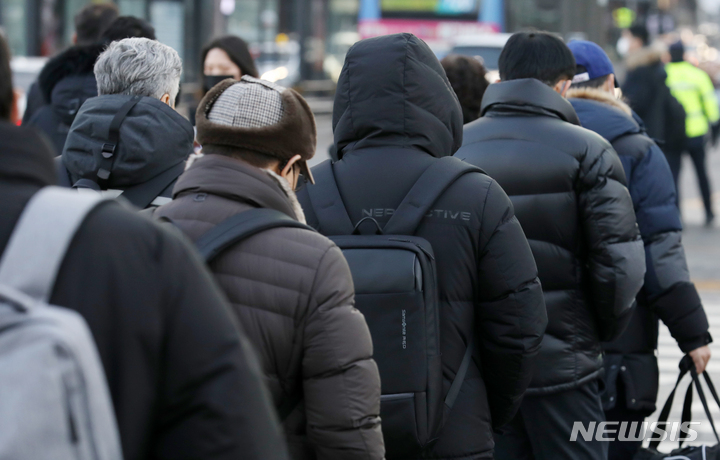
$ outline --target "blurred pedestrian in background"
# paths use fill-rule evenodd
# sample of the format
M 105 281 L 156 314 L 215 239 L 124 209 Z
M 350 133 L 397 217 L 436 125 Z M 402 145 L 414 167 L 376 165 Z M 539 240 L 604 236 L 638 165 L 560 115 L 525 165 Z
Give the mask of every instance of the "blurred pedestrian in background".
M 99 57 L 94 67 L 99 96 L 85 101 L 72 125 L 63 151 L 60 172 L 61 183 L 78 187 L 122 191 L 122 196 L 141 209 L 151 205 L 158 205 L 170 200 L 173 185 L 184 169 L 184 164 L 193 148 L 193 129 L 189 122 L 174 110 L 182 69 L 182 62 L 175 50 L 154 40 L 143 38 L 130 38 L 111 43 Z
M 573 424 L 604 421 L 604 414 L 600 397 L 603 368 L 601 341 L 613 340 L 623 331 L 631 318 L 634 299 L 642 285 L 645 269 L 643 245 L 637 228 L 632 202 L 619 158 L 608 143 L 595 133 L 582 128 L 572 105 L 564 97 L 576 73 L 576 63 L 572 53 L 560 38 L 545 32 L 521 32 L 512 36 L 501 53 L 499 64 L 501 82 L 490 86 L 483 99 L 482 118 L 465 126 L 463 146 L 455 156 L 480 167 L 498 181 L 513 202 L 513 207 L 528 239 L 538 267 L 548 312 L 548 327 L 536 362 L 537 367 L 516 417 L 496 435 L 496 458 L 500 460 L 531 459 L 543 460 L 607 459 L 607 443 L 595 440 L 588 442 L 569 442 Z
M 125 460 L 173 459 L 262 460 L 289 458 L 255 357 L 245 336 L 241 333 L 229 312 L 229 306 L 194 251 L 181 239 L 122 206 L 107 204 L 94 211 L 83 223 L 69 247 L 50 297 L 50 303 L 77 311 L 87 322 L 97 345 L 109 386 L 119 429 Z M 56 181 L 51 149 L 34 128 L 17 127 L 8 122 L 13 113 L 12 84 L 6 43 L 0 34 L 0 195 L 0 254 L 4 252 L 12 231 L 26 204 L 35 193 Z M 53 228 L 37 229 L 36 235 L 51 234 Z M 4 407 L 14 395 L 3 393 Z
M 56 155 L 61 155 L 71 126 L 80 108 L 88 98 L 97 96 L 97 84 L 94 72 L 94 65 L 98 57 L 110 42 L 131 37 L 143 37 L 155 40 L 155 32 L 153 27 L 142 19 L 129 16 L 124 16 L 116 19 L 106 27 L 99 38 L 93 43 L 75 46 L 55 57 L 48 62 L 39 75 L 37 84 L 48 103 L 40 108 L 27 120 L 26 125 L 36 127 L 46 134 L 55 148 Z
M 471 57 L 459 55 L 450 55 L 442 59 L 441 63 L 447 75 L 447 77 L 459 101 L 463 114 L 463 123 L 466 124 L 479 118 L 480 114 L 481 104 L 483 96 L 489 84 L 486 78 L 486 70 L 481 62 L 477 59 Z
M 576 75 L 568 96 L 583 126 L 601 135 L 610 142 L 620 157 L 626 175 L 640 231 L 644 242 L 647 269 L 643 288 L 637 297 L 637 304 L 628 328 L 616 340 L 604 343 L 605 390 L 603 394 L 603 406 L 607 420 L 617 422 L 641 422 L 656 409 L 659 373 L 656 355 L 659 317 L 668 328 L 684 353 L 689 353 L 695 363 L 698 374 L 702 373 L 710 357 L 710 350 L 707 344 L 711 342 L 708 321 L 698 293 L 690 279 L 681 238 L 682 229 L 671 172 L 662 151 L 646 134 L 642 125 L 627 105 L 616 97 L 614 69 L 609 58 L 597 44 L 585 41 L 573 41 L 568 45 L 575 57 L 577 65 Z M 643 442 L 639 441 L 610 442 L 609 460 L 631 460 Z
M 228 78 L 239 80 L 244 75 L 259 78 L 258 72 L 247 43 L 239 37 L 231 35 L 226 35 L 213 40 L 204 47 L 201 54 L 201 61 L 202 87 L 198 97 L 198 102 L 213 87 L 220 82 Z M 196 105 L 190 109 L 190 121 L 195 126 Z
M 684 144 L 684 132 L 681 128 L 685 115 L 683 108 L 672 95 L 666 83 L 667 77 L 662 59 L 664 49 L 651 44 L 648 30 L 642 25 L 634 25 L 623 33 L 629 38 L 629 50 L 626 60 L 627 73 L 622 88 L 623 95 L 628 101 L 630 106 L 643 121 L 648 135 L 659 142 L 663 148 Z
M 155 29 L 150 23 L 143 19 L 132 16 L 120 16 L 111 23 L 101 36 L 99 41 L 105 46 L 112 42 L 132 37 L 145 38 L 155 40 L 156 36 Z
M 384 459 L 383 439 L 380 425 L 380 380 L 377 367 L 372 358 L 372 339 L 363 315 L 353 307 L 354 297 L 352 277 L 342 253 L 331 241 L 309 228 L 275 228 L 260 232 L 228 248 L 209 264 L 219 283 L 233 303 L 233 311 L 261 357 L 261 366 L 283 423 L 292 459 Z M 314 117 L 303 98 L 294 91 L 245 75 L 239 82 L 227 81 L 212 88 L 200 104 L 197 117 L 198 140 L 203 144 L 204 157 L 196 160 L 174 187 L 174 201 L 156 210 L 154 215 L 169 218 L 191 238 L 196 241 L 230 216 L 246 216 L 248 224 L 259 209 L 272 210 L 304 224 L 305 218 L 294 191 L 300 173 L 310 178 L 306 163 L 315 155 L 316 133 Z
M 673 95 L 683 106 L 686 113 L 685 127 L 687 138 L 683 148 L 675 150 L 666 150 L 667 157 L 676 186 L 679 192 L 679 178 L 681 166 L 682 154 L 686 152 L 690 156 L 695 168 L 704 206 L 707 226 L 711 226 L 715 217 L 713 208 L 711 187 L 706 167 L 706 155 L 705 148 L 706 136 L 710 131 L 713 144 L 717 143 L 718 134 L 720 134 L 720 111 L 713 84 L 710 78 L 706 72 L 685 61 L 684 56 L 685 50 L 682 41 L 678 41 L 670 47 L 671 62 L 666 65 L 667 83 L 671 90 Z
M 90 68 L 101 51 L 94 50 L 102 34 L 119 15 L 119 11 L 116 5 L 112 3 L 103 3 L 101 4 L 90 4 L 81 9 L 74 17 L 75 30 L 72 40 L 73 46 L 48 62 L 43 70 L 47 73 L 57 74 L 57 80 L 69 74 L 88 73 L 87 68 L 89 64 Z M 27 123 L 41 107 L 51 103 L 52 87 L 48 92 L 47 82 L 44 87 L 37 81 L 30 87 L 27 98 L 27 104 L 23 118 L 23 124 Z M 53 139 L 52 134 L 48 134 Z
M 438 439 L 414 458 L 453 459 L 493 459 L 492 431 L 508 422 L 515 413 L 532 374 L 547 319 L 535 262 L 509 199 L 494 179 L 479 172 L 465 174 L 442 191 L 413 234 L 430 242 L 437 262 L 437 287 L 439 291 L 440 341 L 443 387 L 447 392 L 459 372 L 469 347 L 472 359 Z M 339 80 L 333 115 L 333 125 L 339 160 L 332 165 L 325 163 L 315 167 L 317 182 L 336 180 L 340 203 L 348 222 L 347 235 L 354 229 L 371 212 L 379 229 L 385 227 L 391 219 L 411 219 L 406 213 L 395 212 L 426 171 L 444 160 L 445 164 L 462 143 L 462 112 L 442 67 L 428 46 L 412 34 L 395 34 L 360 41 L 350 48 Z M 389 433 L 394 440 L 415 436 L 414 405 L 389 404 L 382 421 L 391 420 L 398 432 Z M 331 225 L 325 208 L 309 190 L 320 185 L 307 185 L 298 194 L 310 224 L 324 233 Z M 385 353 L 385 363 L 392 360 L 394 350 L 375 347 L 375 356 Z M 384 376 L 380 378 L 397 381 L 393 368 Z M 411 328 L 418 320 L 408 321 L 408 344 L 412 338 Z M 399 426 L 398 421 L 408 421 L 407 426 Z

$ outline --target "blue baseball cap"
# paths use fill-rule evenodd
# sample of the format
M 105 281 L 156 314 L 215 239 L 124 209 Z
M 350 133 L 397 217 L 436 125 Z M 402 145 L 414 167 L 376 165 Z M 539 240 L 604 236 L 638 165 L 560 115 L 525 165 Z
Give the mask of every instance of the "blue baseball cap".
M 614 74 L 614 68 L 612 62 L 602 48 L 593 42 L 581 40 L 573 40 L 568 45 L 576 60 L 576 64 L 585 67 L 586 72 L 576 74 L 573 83 L 579 83 Z

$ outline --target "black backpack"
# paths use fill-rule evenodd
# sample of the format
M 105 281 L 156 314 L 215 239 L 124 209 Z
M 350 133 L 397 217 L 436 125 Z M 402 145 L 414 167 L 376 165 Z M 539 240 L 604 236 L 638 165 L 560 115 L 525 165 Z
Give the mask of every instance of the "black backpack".
M 120 108 L 111 121 L 108 131 L 107 142 L 102 145 L 101 152 L 101 158 L 93 179 L 87 178 L 82 178 L 73 183 L 69 173 L 62 161 L 62 156 L 55 157 L 55 164 L 58 177 L 58 186 L 79 189 L 89 189 L 102 193 L 106 189 L 107 182 L 112 172 L 115 156 L 119 142 L 120 127 L 129 113 L 142 98 L 138 95 L 129 100 Z M 184 172 L 186 162 L 182 161 L 165 170 L 146 182 L 134 185 L 123 190 L 119 195 L 141 210 L 151 206 L 159 206 L 171 201 L 172 188 L 180 175 Z
M 388 458 L 407 458 L 415 456 L 436 441 L 459 392 L 472 357 L 473 337 L 468 337 L 468 346 L 460 367 L 448 393 L 444 395 L 440 346 L 439 303 L 435 260 L 432 247 L 427 240 L 413 236 L 422 219 L 445 190 L 462 175 L 483 170 L 452 157 L 445 157 L 438 160 L 423 173 L 383 229 L 370 216 L 353 225 L 338 190 L 330 160 L 312 169 L 317 185 L 308 185 L 309 196 L 320 225 L 320 231 L 337 244 L 344 253 L 352 273 L 355 289 L 355 304 L 365 317 L 373 339 L 374 358 L 379 368 L 382 384 L 381 407 L 382 428 Z M 375 235 L 360 235 L 361 225 L 374 223 Z

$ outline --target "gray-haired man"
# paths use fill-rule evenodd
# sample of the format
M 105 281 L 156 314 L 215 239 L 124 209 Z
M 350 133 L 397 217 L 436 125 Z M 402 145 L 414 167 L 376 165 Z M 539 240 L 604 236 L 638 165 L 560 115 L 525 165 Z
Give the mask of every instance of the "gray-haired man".
M 179 90 L 182 62 L 175 50 L 154 40 L 142 38 L 130 38 L 111 43 L 99 57 L 94 68 L 99 97 L 86 100 L 73 122 L 61 157 L 60 180 L 64 185 L 101 190 L 114 190 L 140 208 L 161 204 L 168 201 L 175 181 L 184 169 L 184 164 L 193 147 L 193 129 L 189 122 L 174 110 L 174 102 Z

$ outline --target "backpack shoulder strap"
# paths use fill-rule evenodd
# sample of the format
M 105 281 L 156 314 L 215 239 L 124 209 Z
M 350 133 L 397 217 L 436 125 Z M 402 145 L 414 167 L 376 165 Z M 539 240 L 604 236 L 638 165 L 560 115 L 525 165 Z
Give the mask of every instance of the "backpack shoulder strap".
M 201 236 L 195 243 L 198 250 L 205 261 L 209 262 L 230 246 L 265 230 L 281 227 L 290 227 L 306 229 L 315 232 L 312 228 L 293 219 L 287 215 L 277 210 L 263 208 L 249 210 L 232 216 L 219 224 Z
M 160 205 L 170 201 L 170 199 L 158 200 L 158 198 L 170 185 L 174 183 L 177 179 L 185 170 L 185 162 L 183 161 L 154 177 L 146 182 L 129 187 L 122 192 L 121 196 L 140 209 L 144 209 L 153 204 Z
M 87 215 L 101 203 L 109 200 L 98 194 L 79 193 L 58 187 L 45 187 L 33 196 L 27 205 L 16 225 L 0 261 L 0 283 L 15 289 L 36 300 L 48 302 L 53 289 L 57 273 L 73 238 Z
M 387 235 L 410 235 L 414 234 L 422 219 L 441 195 L 460 177 L 468 173 L 477 172 L 485 174 L 482 169 L 454 157 L 449 156 L 440 158 L 423 173 L 413 186 L 385 226 L 383 233 Z
M 120 127 L 128 114 L 142 98 L 141 96 L 134 96 L 123 104 L 113 118 L 108 129 L 108 142 L 102 145 L 100 162 L 96 171 L 96 180 L 102 188 L 106 188 L 107 182 L 111 174 L 119 141 Z
M 462 361 L 458 371 L 445 398 L 445 404 L 448 409 L 452 409 L 466 376 L 470 363 L 471 363 L 474 350 L 474 334 L 470 336 L 470 338 Z
M 313 175 L 315 179 L 315 185 L 308 184 L 307 189 L 313 209 L 318 219 L 321 232 L 325 235 L 347 235 L 352 234 L 354 227 L 339 192 L 333 171 L 331 160 L 326 160 L 313 168 Z

